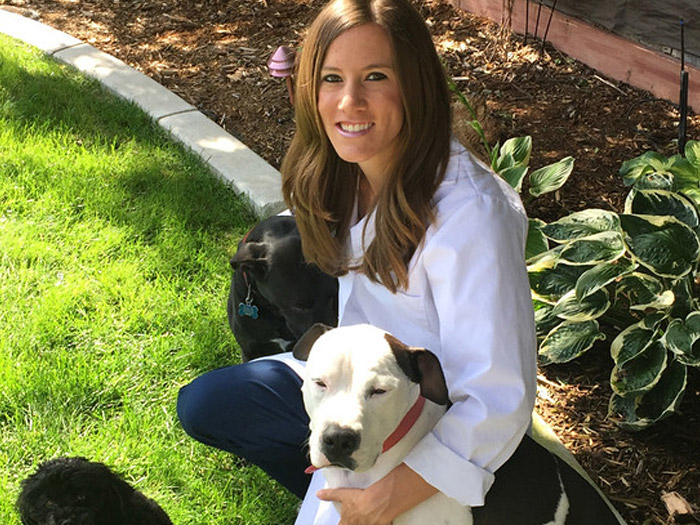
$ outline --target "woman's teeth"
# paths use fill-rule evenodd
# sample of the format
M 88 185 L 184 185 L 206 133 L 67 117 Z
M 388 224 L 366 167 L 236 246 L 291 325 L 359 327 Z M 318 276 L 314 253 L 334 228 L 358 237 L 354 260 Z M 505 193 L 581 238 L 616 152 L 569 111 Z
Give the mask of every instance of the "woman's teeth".
M 340 123 L 340 126 L 343 131 L 350 132 L 354 133 L 364 131 L 370 128 L 372 125 L 371 123 L 359 124 L 350 124 Z

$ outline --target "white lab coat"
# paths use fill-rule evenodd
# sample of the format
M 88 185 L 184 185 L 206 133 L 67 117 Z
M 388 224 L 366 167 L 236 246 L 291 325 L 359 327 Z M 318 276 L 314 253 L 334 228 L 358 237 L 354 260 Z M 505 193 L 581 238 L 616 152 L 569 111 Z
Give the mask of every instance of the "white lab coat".
M 510 457 L 530 425 L 536 392 L 536 345 L 533 310 L 524 259 L 524 249 L 527 232 L 527 219 L 518 194 L 455 141 L 445 179 L 436 193 L 437 221 L 426 232 L 425 241 L 412 258 L 409 268 L 409 288 L 394 294 L 361 274 L 352 272 L 340 278 L 339 301 L 339 324 L 370 323 L 393 334 L 408 345 L 427 347 L 438 356 L 445 374 L 452 405 L 431 433 L 426 436 L 405 459 L 406 464 L 436 488 L 465 505 L 480 506 L 493 481 L 493 472 Z M 300 525 L 336 525 L 339 518 L 332 505 L 318 500 L 314 493 L 324 485 L 323 472 L 316 472 L 296 522 Z M 367 219 L 365 247 L 374 236 L 374 214 L 352 226 L 350 242 L 353 257 L 362 255 L 362 233 Z

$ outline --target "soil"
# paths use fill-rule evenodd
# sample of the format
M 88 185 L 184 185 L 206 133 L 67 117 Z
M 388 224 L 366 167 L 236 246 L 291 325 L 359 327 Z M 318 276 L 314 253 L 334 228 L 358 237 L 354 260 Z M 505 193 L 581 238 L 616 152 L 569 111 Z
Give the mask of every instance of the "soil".
M 528 204 L 529 215 L 549 221 L 574 211 L 594 207 L 621 211 L 626 191 L 618 174 L 621 163 L 651 149 L 669 155 L 677 152 L 679 112 L 673 104 L 654 98 L 651 94 L 608 79 L 548 45 L 514 36 L 501 26 L 459 10 L 437 0 L 415 1 L 452 76 L 478 110 L 493 141 L 521 135 L 533 136 L 532 168 L 536 168 L 570 155 L 576 158 L 574 172 L 564 188 Z M 0 0 L 4 4 L 91 44 L 143 72 L 183 98 L 242 141 L 275 167 L 279 166 L 294 129 L 293 113 L 284 80 L 270 77 L 265 63 L 279 45 L 300 46 L 305 28 L 323 2 L 316 0 L 57 0 Z M 606 418 L 612 362 L 606 346 L 599 346 L 571 364 L 545 367 L 540 372 L 538 406 L 540 413 L 616 505 L 629 524 L 696 523 L 700 495 L 700 373 L 691 369 L 686 396 L 678 414 L 642 433 L 625 433 Z M 697 515 L 672 518 L 662 499 L 674 492 L 693 506 Z M 690 116 L 688 138 L 700 139 L 700 116 Z

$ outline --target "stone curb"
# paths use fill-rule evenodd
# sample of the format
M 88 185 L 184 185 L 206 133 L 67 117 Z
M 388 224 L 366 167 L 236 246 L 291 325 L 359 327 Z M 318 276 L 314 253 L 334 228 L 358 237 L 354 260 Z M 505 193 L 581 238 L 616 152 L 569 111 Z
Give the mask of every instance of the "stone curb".
M 118 96 L 137 105 L 180 142 L 200 157 L 218 177 L 230 184 L 234 191 L 247 199 L 256 215 L 261 218 L 276 214 L 286 208 L 282 197 L 280 173 L 240 141 L 217 125 L 194 107 L 150 78 L 115 58 L 69 35 L 41 23 L 0 8 L 0 32 L 34 46 L 63 63 L 73 67 L 83 74 L 97 80 L 107 89 Z

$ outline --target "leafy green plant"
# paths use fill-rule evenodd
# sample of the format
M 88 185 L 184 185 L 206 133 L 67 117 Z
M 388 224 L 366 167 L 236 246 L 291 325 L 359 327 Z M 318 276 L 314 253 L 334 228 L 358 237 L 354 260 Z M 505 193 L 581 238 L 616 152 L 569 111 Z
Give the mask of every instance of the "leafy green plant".
M 487 139 L 476 112 L 465 95 L 457 86 L 453 79 L 447 74 L 448 85 L 460 103 L 464 105 L 472 119 L 469 123 L 478 135 L 490 162 L 490 167 L 520 193 L 522 190 L 523 182 L 529 170 L 529 164 L 532 148 L 532 140 L 530 136 L 513 137 L 507 140 L 501 146 L 498 142 L 492 146 Z M 529 201 L 546 193 L 553 192 L 561 188 L 568 179 L 573 169 L 574 159 L 570 156 L 536 170 L 529 175 Z
M 521 194 L 524 179 L 528 172 L 530 156 L 532 148 L 532 141 L 530 136 L 522 136 L 506 140 L 502 146 L 496 145 L 493 150 L 494 154 L 491 166 L 493 170 L 505 180 L 517 191 Z M 574 161 L 573 157 L 566 157 L 558 161 L 534 171 L 529 175 L 529 197 L 528 202 L 546 193 L 553 192 L 561 188 L 568 179 L 573 169 Z M 531 219 L 529 221 L 529 228 L 526 249 L 526 257 L 530 257 L 548 249 L 538 229 L 545 223 L 539 219 Z
M 668 158 L 656 153 L 648 153 L 624 163 L 619 173 L 631 188 L 622 213 L 593 209 L 576 212 L 549 224 L 540 221 L 531 236 L 537 239 L 540 253 L 530 258 L 528 268 L 536 312 L 540 359 L 543 364 L 568 362 L 582 355 L 599 340 L 614 336 L 609 349 L 615 364 L 610 380 L 613 392 L 609 406 L 609 415 L 624 429 L 641 430 L 670 415 L 678 408 L 686 387 L 688 367 L 700 367 L 700 304 L 696 296 L 700 250 L 698 207 L 700 203 L 700 142 L 689 141 L 685 150 L 685 158 L 678 155 Z
M 523 183 L 529 171 L 529 164 L 532 148 L 532 140 L 530 136 L 513 137 L 500 144 L 490 145 L 476 112 L 465 95 L 457 86 L 453 79 L 447 74 L 448 85 L 460 103 L 464 105 L 472 119 L 469 123 L 477 134 L 490 162 L 490 167 L 513 187 L 517 192 L 522 193 Z M 568 156 L 560 160 L 538 169 L 529 174 L 528 181 L 528 190 L 529 196 L 525 200 L 526 204 L 542 195 L 556 191 L 562 187 L 568 179 L 573 170 L 574 162 L 573 157 Z M 545 223 L 538 219 L 530 219 L 526 251 L 526 257 L 530 257 L 547 249 L 542 236 L 539 232 L 539 227 Z
M 530 136 L 522 136 L 506 140 L 502 146 L 496 145 L 493 150 L 495 153 L 491 165 L 492 169 L 507 181 L 516 191 L 521 192 L 524 179 L 528 173 L 530 156 L 532 148 L 532 141 Z M 544 194 L 556 191 L 562 187 L 572 172 L 575 160 L 569 156 L 556 162 L 538 169 L 529 174 L 529 185 L 528 192 L 531 200 Z
M 507 140 L 501 146 L 498 142 L 492 146 L 489 142 L 474 109 L 467 98 L 457 86 L 451 77 L 447 75 L 448 85 L 457 98 L 466 108 L 472 119 L 469 123 L 480 139 L 493 170 L 506 180 L 509 184 L 519 192 L 522 192 L 523 182 L 529 170 L 530 156 L 532 152 L 532 138 L 528 135 L 521 137 L 514 137 Z M 574 157 L 566 157 L 558 161 L 533 171 L 529 177 L 529 190 L 530 200 L 557 190 L 562 187 L 569 177 L 574 167 Z

